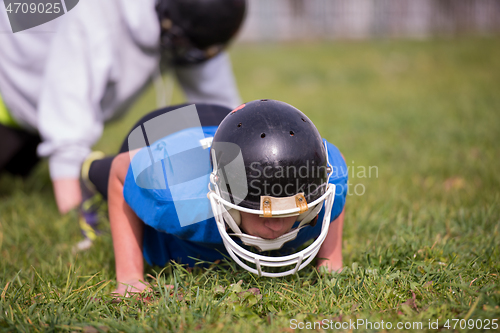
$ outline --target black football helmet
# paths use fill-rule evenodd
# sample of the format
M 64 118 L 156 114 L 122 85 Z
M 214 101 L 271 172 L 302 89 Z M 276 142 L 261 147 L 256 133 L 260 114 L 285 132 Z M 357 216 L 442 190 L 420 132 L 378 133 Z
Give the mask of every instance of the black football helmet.
M 316 255 L 327 234 L 330 221 L 330 215 L 335 193 L 335 186 L 327 182 L 332 170 L 328 163 L 326 147 L 316 127 L 306 115 L 292 106 L 283 102 L 272 100 L 258 100 L 241 105 L 230 113 L 221 123 L 213 139 L 211 153 L 213 168 L 209 196 L 217 225 L 225 246 L 232 258 L 242 267 L 253 273 L 265 276 L 282 276 L 294 273 L 306 266 Z M 262 217 L 280 217 L 297 216 L 298 227 L 275 239 L 265 239 L 243 233 L 239 228 L 241 217 L 239 212 L 257 214 Z M 325 201 L 325 214 L 320 235 L 312 245 L 297 253 L 283 257 L 264 256 L 250 251 L 239 245 L 230 236 L 239 237 L 243 243 L 263 251 L 279 249 L 286 242 L 295 239 L 300 229 L 315 221 L 322 207 Z M 285 272 L 274 273 L 262 271 L 262 266 L 280 267 L 294 265 L 292 269 Z M 249 267 L 245 261 L 252 263 L 256 268 Z M 226 228 L 232 229 L 233 233 L 228 234 Z
M 200 63 L 214 56 L 222 51 L 237 32 L 243 21 L 246 9 L 246 0 L 157 0 L 156 9 L 161 27 L 160 43 L 163 61 L 180 65 Z

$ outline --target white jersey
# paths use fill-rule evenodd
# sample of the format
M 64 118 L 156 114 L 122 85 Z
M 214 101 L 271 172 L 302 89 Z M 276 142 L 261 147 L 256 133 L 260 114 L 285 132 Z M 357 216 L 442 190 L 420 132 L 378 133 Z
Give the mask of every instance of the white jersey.
M 63 16 L 39 26 L 14 34 L 12 32 L 4 5 L 3 0 L 0 0 L 0 93 L 5 104 L 9 106 L 10 112 L 14 119 L 24 128 L 33 132 L 37 131 L 36 109 L 40 94 L 49 49 L 59 27 L 68 16 Z
M 65 15 L 41 26 L 14 34 L 10 30 L 5 12 L 0 11 L 0 92 L 14 119 L 24 128 L 39 131 L 43 140 L 38 149 L 39 155 L 49 157 L 50 174 L 53 179 L 78 177 L 81 163 L 101 136 L 104 122 L 124 113 L 158 70 L 159 56 L 159 26 L 155 8 L 155 0 L 87 0 L 81 2 L 72 10 Z M 223 105 L 232 108 L 241 103 L 228 56 L 223 53 L 201 64 L 174 68 L 174 72 L 189 102 L 200 102 Z

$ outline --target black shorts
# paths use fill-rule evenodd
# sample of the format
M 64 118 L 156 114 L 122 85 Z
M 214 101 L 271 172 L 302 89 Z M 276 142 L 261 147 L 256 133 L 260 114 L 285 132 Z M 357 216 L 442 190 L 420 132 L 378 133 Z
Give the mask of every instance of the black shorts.
M 27 176 L 40 159 L 37 154 L 37 147 L 41 140 L 39 135 L 20 129 L 5 126 L 0 123 L 0 172 L 7 172 L 16 175 Z
M 111 166 L 113 160 L 116 155 L 112 155 L 100 160 L 97 160 L 92 163 L 89 170 L 89 178 L 99 192 L 107 199 L 107 190 Z M 196 104 L 199 118 L 202 126 L 218 126 L 223 119 L 228 115 L 231 110 L 223 106 L 204 104 Z M 127 152 L 129 150 L 128 143 L 128 137 L 131 132 L 146 122 L 156 117 L 187 105 L 187 104 L 171 106 L 154 111 L 142 117 L 132 128 L 126 136 L 119 151 L 119 153 Z

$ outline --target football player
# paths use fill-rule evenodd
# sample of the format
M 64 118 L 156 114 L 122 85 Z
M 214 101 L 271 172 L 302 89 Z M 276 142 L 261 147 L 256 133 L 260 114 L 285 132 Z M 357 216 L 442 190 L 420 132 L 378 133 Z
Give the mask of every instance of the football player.
M 81 201 L 78 177 L 82 162 L 91 151 L 91 147 L 101 136 L 104 123 L 123 114 L 153 78 L 159 78 L 161 62 L 163 69 L 172 70 L 190 103 L 211 103 L 234 107 L 241 103 L 227 54 L 223 51 L 242 23 L 246 6 L 245 0 L 148 0 L 139 1 L 119 0 L 88 0 L 81 2 L 64 16 L 22 33 L 0 33 L 0 149 L 0 171 L 26 175 L 38 160 L 38 156 L 49 157 L 49 166 L 59 212 L 64 213 L 78 205 Z M 7 15 L 3 11 L 0 15 L 0 32 L 10 31 Z M 158 95 L 167 95 L 163 86 Z

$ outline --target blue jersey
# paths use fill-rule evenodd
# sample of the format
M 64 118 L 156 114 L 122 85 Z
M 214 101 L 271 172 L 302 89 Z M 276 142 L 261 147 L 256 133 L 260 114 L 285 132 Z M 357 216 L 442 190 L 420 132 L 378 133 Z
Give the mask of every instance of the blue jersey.
M 209 149 L 194 149 L 195 145 L 203 145 L 204 138 L 208 143 L 217 129 L 216 125 L 197 129 L 188 129 L 172 134 L 157 141 L 147 149 L 142 149 L 132 160 L 125 180 L 123 193 L 125 200 L 137 215 L 145 224 L 143 244 L 143 256 L 149 264 L 162 266 L 172 260 L 192 266 L 196 263 L 196 259 L 211 262 L 229 256 L 224 246 L 213 216 L 207 196 L 209 180 L 211 171 Z M 324 140 L 327 145 L 329 162 L 334 169 L 328 182 L 337 185 L 335 198 L 331 214 L 331 221 L 335 220 L 341 213 L 344 207 L 347 190 L 347 168 L 342 156 L 337 148 Z M 307 242 L 319 236 L 323 223 L 319 222 L 314 226 L 308 226 L 302 229 L 294 240 L 287 243 L 273 255 L 284 255 L 292 253 Z M 172 166 L 172 158 L 165 160 L 165 150 L 180 152 L 189 152 L 182 155 L 182 164 L 189 165 L 190 173 L 196 176 L 184 177 L 182 174 L 187 167 Z M 150 167 L 151 172 L 144 173 L 142 179 L 136 175 L 147 168 L 143 161 L 150 159 L 157 162 L 157 167 Z M 318 220 L 322 221 L 324 214 L 324 207 L 319 214 Z M 172 183 L 172 173 L 176 173 L 176 179 L 183 179 Z M 188 224 L 189 220 L 197 222 Z M 145 160 L 144 156 L 150 156 Z

